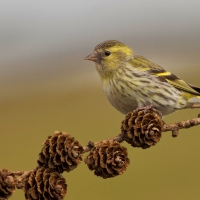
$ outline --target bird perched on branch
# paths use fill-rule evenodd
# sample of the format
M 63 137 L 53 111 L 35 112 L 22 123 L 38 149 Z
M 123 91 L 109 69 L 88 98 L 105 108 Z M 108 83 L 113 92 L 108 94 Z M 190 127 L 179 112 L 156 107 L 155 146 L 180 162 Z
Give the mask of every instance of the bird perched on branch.
M 103 42 L 96 46 L 92 54 L 91 54 L 84 59 L 87 60 L 94 61 L 97 70 L 101 78 L 105 94 L 107 98 L 114 107 L 122 113 L 125 114 L 137 108 L 153 105 L 156 108 L 161 112 L 163 116 L 171 113 L 177 110 L 191 107 L 192 104 L 196 103 L 200 103 L 200 88 L 187 83 L 179 78 L 175 75 L 167 71 L 157 64 L 152 62 L 141 56 L 135 54 L 131 48 L 125 44 L 115 40 L 109 40 Z

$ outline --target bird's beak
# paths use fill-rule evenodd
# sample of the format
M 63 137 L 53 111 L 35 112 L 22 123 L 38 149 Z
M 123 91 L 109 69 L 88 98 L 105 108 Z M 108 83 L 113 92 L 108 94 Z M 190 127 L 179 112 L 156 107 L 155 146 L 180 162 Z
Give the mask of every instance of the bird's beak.
M 85 58 L 84 59 L 84 60 L 88 60 L 96 62 L 98 59 L 98 55 L 96 51 L 93 52 L 93 53 L 89 55 Z

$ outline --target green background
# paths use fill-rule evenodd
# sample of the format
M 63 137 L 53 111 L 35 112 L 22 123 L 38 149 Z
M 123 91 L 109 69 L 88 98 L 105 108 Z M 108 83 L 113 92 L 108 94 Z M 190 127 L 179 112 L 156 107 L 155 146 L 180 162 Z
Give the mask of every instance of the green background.
M 1 20 L 1 40 L 5 42 L 0 47 L 0 169 L 5 168 L 11 171 L 33 169 L 36 165 L 42 142 L 56 131 L 66 131 L 79 140 L 82 145 L 86 145 L 89 140 L 100 141 L 114 136 L 120 133 L 120 126 L 124 116 L 112 107 L 103 94 L 101 82 L 92 62 L 84 61 L 84 57 L 91 53 L 95 45 L 107 39 L 117 39 L 130 45 L 138 53 L 159 64 L 191 84 L 200 86 L 200 63 L 199 58 L 200 46 L 199 1 L 170 1 L 159 3 L 159 1 L 115 1 L 115 4 L 103 0 L 101 1 L 77 1 L 73 5 L 73 1 L 46 4 L 39 1 L 29 2 L 21 1 L 16 5 L 8 2 L 0 6 Z M 172 138 L 170 132 L 163 133 L 161 140 L 156 146 L 145 150 L 133 148 L 128 144 L 121 143 L 128 148 L 128 153 L 131 163 L 123 175 L 105 180 L 94 175 L 83 162 L 72 172 L 63 174 L 68 184 L 68 190 L 65 199 L 75 200 L 79 199 L 112 200 L 116 199 L 183 200 L 200 200 L 200 144 L 200 125 L 189 129 L 181 130 L 177 138 Z M 200 109 L 190 109 L 177 112 L 164 118 L 165 123 L 170 123 L 197 117 Z M 23 192 L 19 190 L 14 193 L 11 199 L 24 199 Z

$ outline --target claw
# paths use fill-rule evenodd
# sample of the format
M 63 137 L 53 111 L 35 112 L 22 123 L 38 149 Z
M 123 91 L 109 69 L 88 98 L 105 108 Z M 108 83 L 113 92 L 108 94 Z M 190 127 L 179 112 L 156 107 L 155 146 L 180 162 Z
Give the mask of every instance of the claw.
M 144 113 L 144 115 L 147 111 L 147 110 L 151 109 L 155 112 L 161 117 L 159 118 L 162 118 L 162 114 L 161 111 L 157 110 L 155 106 L 152 104 L 149 105 L 144 107 L 139 107 L 134 110 L 137 112 L 138 112 L 142 110 Z

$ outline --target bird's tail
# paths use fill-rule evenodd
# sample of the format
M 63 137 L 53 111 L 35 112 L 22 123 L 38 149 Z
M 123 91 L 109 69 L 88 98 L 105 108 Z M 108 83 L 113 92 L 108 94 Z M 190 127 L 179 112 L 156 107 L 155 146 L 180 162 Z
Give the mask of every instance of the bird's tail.
M 194 85 L 189 84 L 190 87 L 199 93 L 199 97 L 200 95 L 200 87 L 192 86 Z
M 196 103 L 200 103 L 200 87 L 197 87 L 193 85 L 189 84 L 190 87 L 197 92 L 197 95 L 196 95 L 192 97 L 188 100 L 188 103 L 192 103 L 192 104 Z
M 195 96 L 197 97 L 193 97 L 188 100 L 188 103 L 192 103 L 192 104 L 196 103 L 200 103 L 200 96 Z

